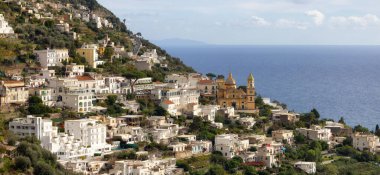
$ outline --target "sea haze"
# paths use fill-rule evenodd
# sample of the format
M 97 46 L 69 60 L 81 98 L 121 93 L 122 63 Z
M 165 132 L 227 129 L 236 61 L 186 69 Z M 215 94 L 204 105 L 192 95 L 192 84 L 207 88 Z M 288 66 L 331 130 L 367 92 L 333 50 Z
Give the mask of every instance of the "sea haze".
M 305 112 L 309 111 L 313 108 L 317 108 L 321 114 L 323 118 L 331 118 L 338 121 L 342 115 L 345 119 L 347 124 L 352 126 L 360 124 L 365 126 L 372 130 L 376 124 L 380 124 L 380 46 L 224 46 L 205 45 L 201 46 L 194 46 L 178 47 L 168 46 L 164 48 L 173 55 L 179 57 L 188 65 L 192 66 L 196 70 L 202 73 L 228 74 L 228 72 L 232 72 L 234 77 L 240 85 L 245 85 L 247 77 L 250 72 L 254 73 L 256 89 L 258 93 L 263 96 L 280 101 L 287 104 L 289 109 L 299 112 Z

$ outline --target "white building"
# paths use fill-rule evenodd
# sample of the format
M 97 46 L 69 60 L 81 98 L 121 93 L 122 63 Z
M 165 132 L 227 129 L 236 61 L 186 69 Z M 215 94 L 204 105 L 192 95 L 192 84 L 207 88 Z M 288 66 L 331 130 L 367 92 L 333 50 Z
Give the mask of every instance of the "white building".
M 171 139 L 177 136 L 178 134 L 179 126 L 176 124 L 171 124 L 165 123 L 167 124 L 163 124 L 156 127 L 158 128 L 153 129 L 151 132 L 153 139 L 156 143 L 168 143 L 170 139 Z
M 37 96 L 40 97 L 44 105 L 48 106 L 52 106 L 56 103 L 55 102 L 53 99 L 53 93 L 51 88 L 30 88 L 29 90 L 29 94 L 33 96 Z
M 10 81 L 0 81 L 0 106 L 2 106 L 12 104 L 23 104 L 26 102 L 27 102 L 29 95 L 28 90 L 23 81 L 17 81 L 11 80 L 13 81 L 8 80 Z
M 8 23 L 5 19 L 3 14 L 0 14 L 0 34 L 14 34 L 14 31 L 12 27 L 11 26 L 10 27 Z
M 220 151 L 223 155 L 224 156 L 228 158 L 233 158 L 233 157 L 238 155 L 245 151 L 249 148 L 249 140 L 245 139 L 243 140 L 239 139 L 238 135 L 234 134 L 223 134 L 221 135 L 217 135 L 215 138 L 215 145 L 214 147 L 215 151 Z
M 198 105 L 199 101 L 199 99 L 198 101 L 200 95 L 198 90 L 194 89 L 176 89 L 172 88 L 174 89 L 155 89 L 151 91 L 151 97 L 154 99 L 174 103 L 174 105 L 173 106 L 169 106 L 161 104 L 166 110 L 174 112 L 175 111 L 167 107 L 172 107 L 174 106 L 177 111 L 177 115 L 188 112 L 188 113 L 192 113 L 194 112 L 192 106 L 197 105 Z
M 293 136 L 293 131 L 291 130 L 275 130 L 277 131 L 272 131 L 272 136 L 273 140 L 278 141 L 276 142 L 280 142 L 287 141 L 285 142 L 290 144 L 293 143 L 294 135 Z
M 70 77 L 83 76 L 84 72 L 85 72 L 85 68 L 84 65 L 76 65 L 76 63 L 71 63 L 70 65 L 66 65 L 66 76 Z
M 65 132 L 74 136 L 75 139 L 81 139 L 83 143 L 84 146 L 90 146 L 94 151 L 95 152 L 100 153 L 107 152 L 111 151 L 111 145 L 106 143 L 106 126 L 100 123 L 99 121 L 90 119 L 82 119 L 78 120 L 66 120 L 64 126 L 65 124 Z
M 111 175 L 157 175 L 178 174 L 183 174 L 183 170 L 178 168 L 176 168 L 176 159 L 174 158 L 169 158 L 165 159 L 157 159 L 159 160 L 151 159 L 143 161 L 129 160 L 116 161 L 114 167 L 110 172 Z
M 300 162 L 296 162 L 294 165 L 295 168 L 298 168 L 302 170 L 308 174 L 315 174 L 316 172 L 316 162 L 306 162 L 298 161 Z
M 49 48 L 45 50 L 35 50 L 34 53 L 35 54 L 37 55 L 40 65 L 44 68 L 52 66 L 63 66 L 62 62 L 65 61 L 67 61 L 69 58 L 68 50 L 66 49 L 49 49 Z
M 53 129 L 52 126 L 52 121 L 50 120 L 43 119 L 40 117 L 35 117 L 31 115 L 29 115 L 25 118 L 16 118 L 12 120 L 9 124 L 9 130 L 15 134 L 21 137 L 31 136 L 35 136 L 36 138 L 41 140 L 44 136 L 49 136 Z
M 303 128 L 298 128 L 296 129 L 299 133 L 303 135 L 309 139 L 314 140 L 320 140 L 325 141 L 329 143 L 332 137 L 332 134 L 330 129 L 326 128 L 321 128 L 321 127 L 317 125 L 314 125 L 309 128 L 311 129 Z
M 77 89 L 73 90 L 70 90 L 66 93 L 59 96 L 58 99 L 59 101 L 60 99 L 62 103 L 60 104 L 64 107 L 67 107 L 77 112 L 83 113 L 87 113 L 92 111 L 93 104 L 94 98 L 94 93 L 92 92 L 87 92 L 87 90 L 85 89 Z
M 359 149 L 360 151 L 367 150 L 371 152 L 375 152 L 379 150 L 376 148 L 378 148 L 380 144 L 379 141 L 379 137 L 376 136 L 372 134 L 368 134 L 356 133 L 352 135 L 353 146 L 355 149 Z

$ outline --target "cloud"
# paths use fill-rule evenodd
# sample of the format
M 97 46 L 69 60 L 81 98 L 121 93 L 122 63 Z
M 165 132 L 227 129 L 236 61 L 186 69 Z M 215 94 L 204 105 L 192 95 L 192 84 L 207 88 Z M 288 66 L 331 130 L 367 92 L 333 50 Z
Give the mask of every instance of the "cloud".
M 272 24 L 263 18 L 256 16 L 252 16 L 251 19 L 252 19 L 252 23 L 257 26 L 268 26 Z
M 307 23 L 301 22 L 296 21 L 287 19 L 280 19 L 276 21 L 275 26 L 279 28 L 295 28 L 301 30 L 306 30 L 308 28 Z
M 323 24 L 325 19 L 325 15 L 321 12 L 317 10 L 310 10 L 312 11 L 308 11 L 307 10 L 306 15 L 312 17 L 315 25 L 319 26 Z
M 362 29 L 366 28 L 370 26 L 379 26 L 380 24 L 380 19 L 378 16 L 371 14 L 366 14 L 368 15 L 360 16 L 334 16 L 330 18 L 330 25 L 333 27 L 349 27 L 362 28 Z

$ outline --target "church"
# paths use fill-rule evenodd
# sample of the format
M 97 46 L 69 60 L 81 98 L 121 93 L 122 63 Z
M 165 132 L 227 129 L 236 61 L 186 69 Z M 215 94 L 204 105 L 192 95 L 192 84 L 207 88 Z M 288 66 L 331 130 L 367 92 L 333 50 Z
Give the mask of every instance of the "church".
M 250 113 L 254 113 L 256 112 L 255 101 L 255 93 L 254 78 L 252 74 L 252 73 L 248 76 L 247 81 L 247 85 L 246 89 L 236 87 L 236 82 L 231 73 L 230 72 L 228 77 L 225 81 L 224 78 L 218 78 L 216 81 L 218 86 L 217 95 L 217 103 L 222 107 L 232 107 L 238 112 Z

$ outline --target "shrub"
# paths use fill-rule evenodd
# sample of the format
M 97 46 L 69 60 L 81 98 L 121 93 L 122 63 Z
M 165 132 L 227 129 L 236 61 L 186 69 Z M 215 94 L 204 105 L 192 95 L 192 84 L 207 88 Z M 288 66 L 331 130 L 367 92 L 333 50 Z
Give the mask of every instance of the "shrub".
M 19 170 L 24 171 L 28 169 L 31 165 L 31 162 L 29 158 L 24 156 L 18 156 L 20 157 L 16 157 L 15 160 L 15 168 Z

